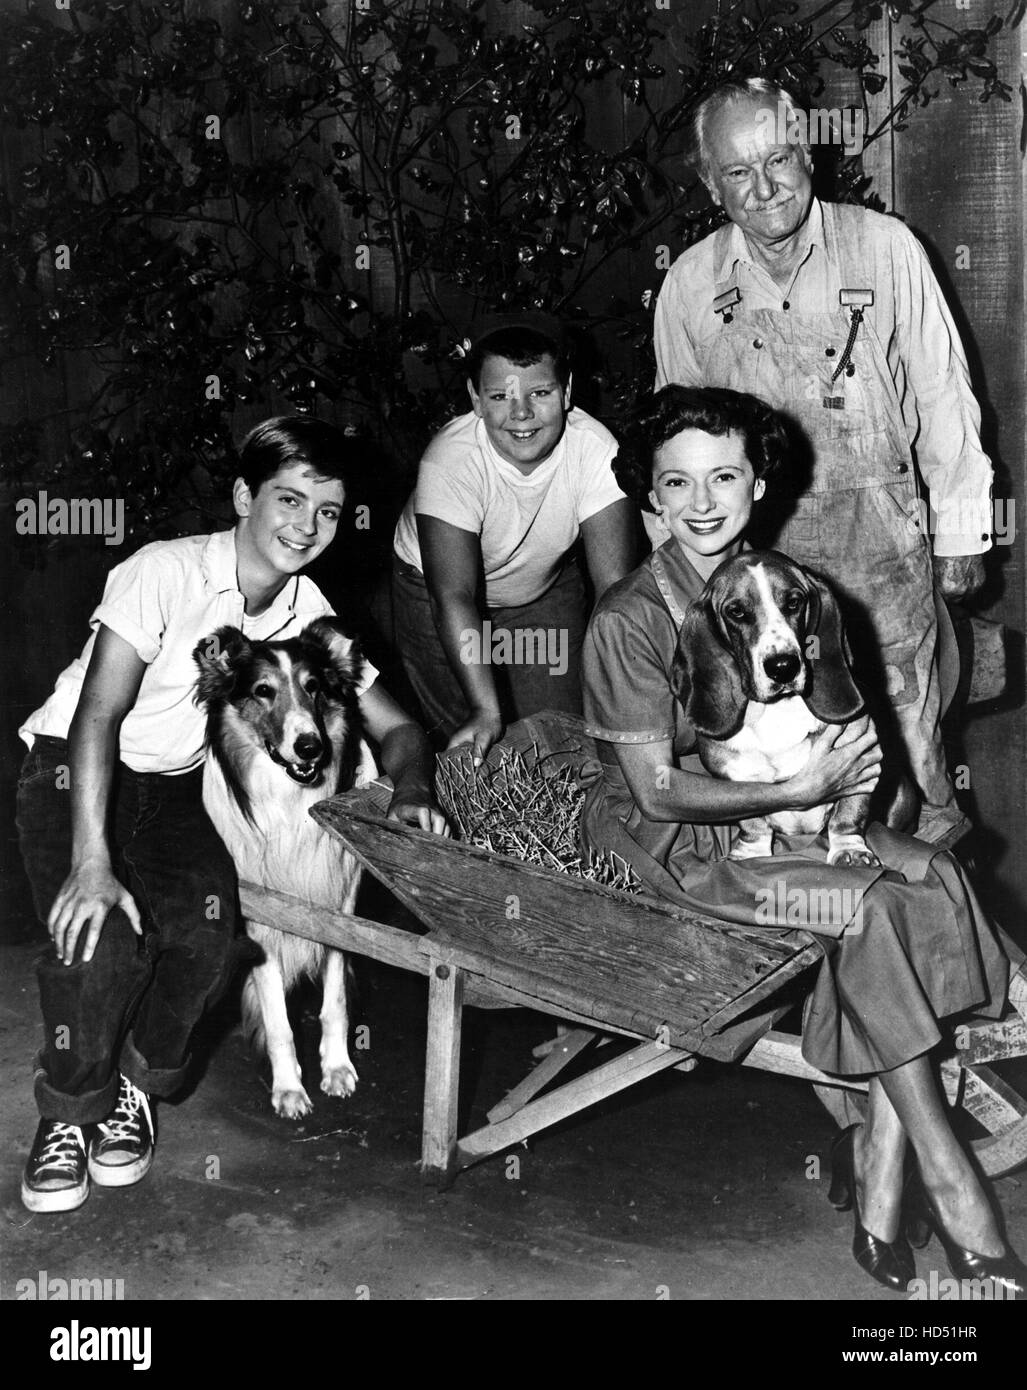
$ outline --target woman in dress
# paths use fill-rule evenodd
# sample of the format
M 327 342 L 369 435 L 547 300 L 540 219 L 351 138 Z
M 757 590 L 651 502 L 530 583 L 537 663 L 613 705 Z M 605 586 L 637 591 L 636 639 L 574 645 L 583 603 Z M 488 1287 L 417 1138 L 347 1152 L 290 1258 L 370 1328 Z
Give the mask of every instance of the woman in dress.
M 849 726 L 830 726 L 814 738 L 807 766 L 786 781 L 771 784 L 730 782 L 710 778 L 694 753 L 695 737 L 671 688 L 671 671 L 683 615 L 721 563 L 742 552 L 753 506 L 767 493 L 787 445 L 776 415 L 754 397 L 726 390 L 667 387 L 643 402 L 615 465 L 622 489 L 660 517 L 670 536 L 642 565 L 607 591 L 594 612 L 582 655 L 587 730 L 597 741 L 602 773 L 587 796 L 582 831 L 591 848 L 613 850 L 630 862 L 650 890 L 694 908 L 745 925 L 795 926 L 767 916 L 777 883 L 839 886 L 842 902 L 859 904 L 861 921 L 813 930 L 826 952 L 805 1013 L 802 1049 L 807 1062 L 830 1075 L 870 1078 L 865 1123 L 851 1125 L 835 1143 L 831 1201 L 855 1212 L 854 1257 L 878 1282 L 903 1291 L 916 1273 L 912 1253 L 901 1224 L 906 1144 L 911 1143 L 937 1230 L 956 1278 L 992 1279 L 997 1297 L 1025 1297 L 1027 1268 L 1008 1248 L 975 1168 L 952 1132 L 930 1056 L 942 1037 L 939 1021 L 970 1010 L 997 1017 L 1005 1002 L 1009 963 L 952 856 L 875 824 L 866 832 L 880 868 L 826 866 L 826 841 L 777 835 L 772 859 L 727 860 L 741 818 L 820 805 L 876 786 L 881 754 L 868 716 Z

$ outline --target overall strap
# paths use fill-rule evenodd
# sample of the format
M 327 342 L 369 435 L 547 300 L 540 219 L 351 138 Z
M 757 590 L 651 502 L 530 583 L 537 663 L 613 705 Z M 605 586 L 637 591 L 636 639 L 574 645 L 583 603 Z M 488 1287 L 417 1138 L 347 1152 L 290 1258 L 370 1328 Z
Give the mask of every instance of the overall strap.
M 719 265 L 726 257 L 733 234 L 734 224 L 727 222 L 712 233 L 714 244 L 713 253 L 715 265 Z M 714 280 L 714 298 L 717 299 L 733 290 L 737 292 L 738 265 L 730 265 L 726 278 Z
M 882 290 L 876 283 L 877 260 L 869 236 L 872 219 L 863 208 L 849 204 L 823 203 L 825 237 L 830 237 L 834 244 L 832 249 L 838 260 L 842 259 L 840 244 L 844 243 L 848 252 L 845 265 L 841 270 L 841 288 L 868 288 L 878 293 Z

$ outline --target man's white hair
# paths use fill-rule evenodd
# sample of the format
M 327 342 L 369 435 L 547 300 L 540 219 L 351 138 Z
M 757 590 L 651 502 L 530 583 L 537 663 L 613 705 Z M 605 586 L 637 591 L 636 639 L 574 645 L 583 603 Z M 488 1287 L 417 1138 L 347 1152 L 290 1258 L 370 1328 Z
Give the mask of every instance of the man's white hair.
M 698 169 L 704 182 L 709 185 L 711 174 L 707 135 L 710 120 L 726 106 L 740 100 L 753 100 L 767 103 L 776 114 L 779 108 L 783 110 L 785 121 L 790 124 L 796 117 L 798 131 L 806 132 L 805 106 L 790 90 L 765 77 L 728 79 L 700 102 L 692 117 L 689 159 Z M 798 143 L 809 154 L 808 139 L 802 138 Z

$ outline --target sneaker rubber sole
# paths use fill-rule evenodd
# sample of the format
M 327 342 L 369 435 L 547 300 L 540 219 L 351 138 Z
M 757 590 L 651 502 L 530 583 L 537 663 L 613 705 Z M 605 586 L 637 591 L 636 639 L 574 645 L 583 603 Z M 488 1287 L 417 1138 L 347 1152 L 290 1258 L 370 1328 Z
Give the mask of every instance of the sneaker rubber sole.
M 80 1184 L 56 1189 L 40 1190 L 29 1187 L 23 1178 L 21 1188 L 21 1195 L 24 1206 L 33 1213 L 55 1213 L 74 1210 L 84 1204 L 89 1194 L 89 1177 L 84 1177 Z
M 90 1178 L 97 1186 L 114 1188 L 134 1185 L 144 1177 L 152 1165 L 154 1154 L 152 1147 L 145 1155 L 131 1162 L 123 1164 L 107 1164 L 96 1162 L 91 1154 L 88 1159 L 88 1170 Z

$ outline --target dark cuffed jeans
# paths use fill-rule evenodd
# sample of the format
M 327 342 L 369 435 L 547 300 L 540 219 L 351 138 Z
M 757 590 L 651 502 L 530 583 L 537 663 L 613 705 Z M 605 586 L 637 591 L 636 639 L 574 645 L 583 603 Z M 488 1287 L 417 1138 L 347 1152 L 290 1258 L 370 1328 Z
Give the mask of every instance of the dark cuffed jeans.
M 491 664 L 504 723 L 509 723 L 548 708 L 578 714 L 582 711 L 580 664 L 583 641 L 588 619 L 584 583 L 576 563 L 568 564 L 545 593 L 524 606 L 489 609 L 485 612 L 495 638 L 509 635 L 515 659 Z M 450 665 L 436 627 L 426 584 L 420 572 L 394 555 L 392 578 L 393 640 L 410 683 L 421 706 L 425 727 L 433 742 L 443 745 L 471 714 L 462 690 Z M 531 633 L 540 635 L 537 643 L 530 638 Z M 554 669 L 553 660 L 566 669 Z
M 64 965 L 51 944 L 36 965 L 45 1036 L 35 1080 L 36 1099 L 42 1117 L 80 1125 L 103 1121 L 116 1103 L 120 1071 L 149 1095 L 170 1096 L 180 1087 L 186 1070 L 190 1037 L 205 1010 L 224 992 L 237 961 L 253 953 L 247 938 L 237 939 L 237 881 L 230 856 L 202 806 L 202 769 L 177 776 L 137 773 L 120 763 L 116 769 L 108 834 L 114 872 L 136 900 L 145 933 L 141 941 L 119 907 L 108 914 L 91 961 Z M 24 761 L 18 789 L 18 826 L 21 849 L 37 912 L 43 923 L 72 863 L 71 794 L 58 770 L 70 765 L 66 740 L 39 737 Z M 84 932 L 75 953 L 80 958 Z

